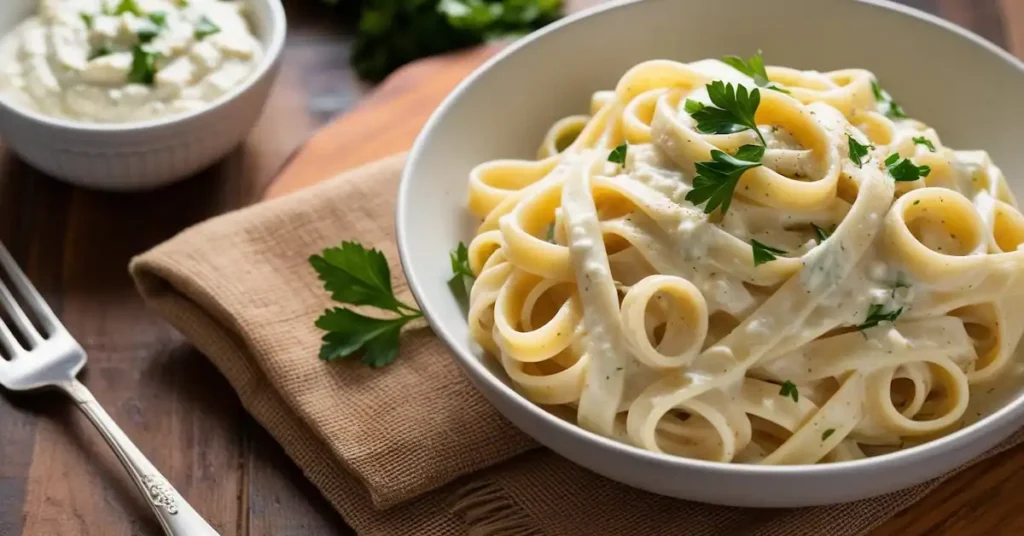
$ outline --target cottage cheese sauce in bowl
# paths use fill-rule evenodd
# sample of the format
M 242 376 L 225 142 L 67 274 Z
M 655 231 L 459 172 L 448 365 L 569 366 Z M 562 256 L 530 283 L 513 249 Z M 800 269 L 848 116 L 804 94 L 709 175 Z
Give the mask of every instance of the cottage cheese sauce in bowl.
M 203 109 L 249 79 L 259 67 L 264 51 L 260 41 L 254 36 L 246 17 L 245 2 L 212 0 L 40 0 L 37 15 L 26 20 L 0 42 L 0 93 L 11 102 L 50 117 L 92 123 L 123 123 L 158 119 Z

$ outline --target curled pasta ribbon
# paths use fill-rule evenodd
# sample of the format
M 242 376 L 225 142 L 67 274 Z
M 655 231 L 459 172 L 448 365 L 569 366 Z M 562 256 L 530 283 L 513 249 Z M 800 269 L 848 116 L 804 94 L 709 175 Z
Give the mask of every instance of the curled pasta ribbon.
M 960 174 L 955 165 L 955 158 L 952 152 L 944 149 L 934 153 L 916 146 L 918 151 L 914 156 L 914 162 L 918 165 L 927 165 L 930 169 L 929 174 L 921 180 L 903 183 L 908 184 L 939 187 L 959 191 L 958 183 Z
M 1023 314 L 1015 307 L 1009 304 L 1015 298 L 1011 298 L 994 302 L 974 304 L 954 310 L 950 314 L 961 319 L 974 345 L 977 359 L 967 374 L 968 381 L 973 384 L 994 380 L 1013 361 L 1013 353 L 1021 335 Z
M 651 124 L 654 116 L 654 112 L 660 98 L 667 90 L 659 88 L 647 91 L 639 95 L 628 103 L 623 111 L 622 126 L 626 141 L 631 144 L 651 143 L 652 138 Z
M 602 90 L 594 93 L 591 98 L 589 114 L 592 115 L 596 115 L 600 110 L 608 105 L 611 101 L 615 99 L 615 90 Z
M 567 149 L 579 136 L 591 118 L 585 115 L 574 115 L 562 119 L 556 122 L 548 131 L 544 138 L 538 151 L 538 159 L 543 160 L 558 155 Z
M 865 403 L 867 411 L 877 416 L 882 426 L 900 436 L 921 436 L 937 433 L 951 426 L 961 418 L 966 410 L 969 398 L 968 381 L 965 373 L 948 358 L 936 357 L 928 360 L 932 383 L 939 386 L 938 390 L 942 395 L 930 412 L 935 418 L 926 418 L 920 413 L 908 418 L 892 402 L 892 383 L 896 376 L 897 367 L 887 367 L 874 371 L 868 375 L 865 381 Z
M 819 102 L 827 104 L 847 116 L 852 116 L 856 111 L 874 109 L 876 104 L 871 85 L 874 78 L 870 72 L 859 69 L 850 69 L 821 73 L 817 73 L 782 67 L 771 66 L 766 68 L 769 79 L 782 83 L 794 98 L 805 104 Z
M 469 186 L 469 210 L 478 217 L 485 218 L 504 201 L 511 197 L 513 193 L 539 181 L 552 171 L 558 162 L 556 158 L 548 158 L 540 161 L 496 160 L 477 165 L 470 173 Z
M 988 249 L 990 253 L 1015 253 L 1024 242 L 1024 216 L 1011 205 L 1003 201 L 992 200 L 990 211 L 991 219 L 988 223 L 989 231 Z
M 864 174 L 862 170 L 863 166 L 878 166 L 891 152 L 891 144 L 897 135 L 896 128 L 892 121 L 883 115 L 872 111 L 859 111 L 847 121 L 845 117 L 835 118 L 836 110 L 826 107 L 816 107 L 816 116 L 835 134 L 835 142 L 838 147 L 849 147 L 850 138 L 868 147 L 868 155 L 862 158 L 862 163 L 859 167 L 851 160 L 844 160 L 837 188 L 837 197 L 848 202 L 855 198 Z M 849 154 L 847 149 L 839 151 L 845 156 Z
M 1010 189 L 1001 170 L 994 165 L 988 154 L 984 151 L 952 151 L 967 175 L 967 183 L 962 185 L 961 189 L 966 191 L 985 192 L 992 198 L 1006 203 L 1016 208 L 1018 204 L 1016 198 Z
M 706 75 L 686 64 L 667 60 L 650 60 L 636 65 L 624 74 L 616 86 L 615 99 L 621 102 L 629 102 L 641 94 L 658 89 L 678 89 L 687 93 L 712 81 Z
M 479 274 L 488 266 L 492 264 L 492 260 L 503 247 L 500 233 L 497 231 L 491 231 L 479 234 L 470 242 L 468 248 L 468 255 L 470 267 L 474 274 Z M 502 260 L 506 260 L 503 252 L 495 261 Z
M 651 367 L 667 368 L 687 365 L 700 351 L 707 333 L 708 319 L 707 305 L 699 290 L 690 282 L 680 277 L 658 275 L 645 278 L 629 289 L 622 301 L 620 308 L 623 327 L 638 360 Z M 664 326 L 664 334 L 656 349 L 648 338 L 647 310 L 653 299 L 671 301 L 660 306 L 664 313 L 659 319 Z
M 499 348 L 493 337 L 495 323 L 494 314 L 494 307 L 500 291 L 514 267 L 506 261 L 493 264 L 489 264 L 479 272 L 475 280 L 470 293 L 470 307 L 467 315 L 469 331 L 473 339 L 492 355 L 499 355 Z M 491 259 L 499 257 L 502 253 L 496 253 Z
M 567 281 L 573 277 L 569 259 L 569 251 L 567 247 L 559 244 L 552 244 L 541 238 L 549 225 L 554 222 L 556 209 L 559 205 L 564 181 L 552 181 L 539 184 L 524 196 L 514 207 L 511 213 L 500 219 L 499 226 L 507 257 L 518 267 L 526 271 L 546 278 Z
M 585 354 L 581 356 L 569 350 L 547 361 L 536 363 L 527 363 L 502 355 L 501 362 L 504 369 L 514 383 L 527 398 L 537 403 L 550 405 L 563 404 L 571 404 L 577 402 L 582 391 L 587 368 L 588 358 Z M 558 357 L 566 356 L 560 364 Z
M 571 344 L 582 316 L 580 304 L 572 295 L 562 296 L 562 301 L 557 310 L 543 325 L 533 328 L 531 320 L 539 298 L 553 288 L 556 282 L 546 281 L 532 274 L 514 269 L 499 291 L 494 308 L 494 328 L 497 334 L 496 341 L 503 353 L 513 359 L 524 362 L 536 362 L 545 360 L 565 350 Z
M 497 250 L 489 257 L 487 259 L 480 271 L 474 271 L 474 273 L 480 273 L 489 269 L 500 265 L 508 262 L 505 256 L 503 251 L 501 249 Z
M 616 99 L 611 99 L 594 115 L 570 145 L 559 155 L 535 162 L 515 160 L 496 160 L 479 165 L 470 172 L 470 211 L 484 219 L 477 232 L 484 232 L 497 228 L 501 219 L 514 210 L 524 197 L 562 183 L 566 172 L 580 156 L 580 154 L 596 147 L 604 148 L 615 146 L 621 138 L 621 107 Z
M 912 389 L 908 397 L 906 393 L 898 393 L 895 389 L 891 392 L 895 395 L 901 395 L 906 398 L 901 413 L 904 417 L 911 418 L 920 413 L 932 390 L 932 376 L 928 362 L 906 362 L 898 366 L 893 376 L 894 380 L 904 379 L 908 381 Z
M 562 195 L 564 179 L 555 178 L 531 188 L 515 206 L 511 213 L 501 219 L 499 224 L 506 253 L 511 261 L 525 270 L 544 277 L 561 280 L 568 280 L 572 278 L 569 249 L 559 244 L 552 244 L 539 238 L 553 220 Z M 635 208 L 635 200 L 630 197 L 631 190 L 623 188 L 620 183 L 597 177 L 592 183 L 591 194 L 600 205 L 602 218 L 611 218 L 628 213 Z M 598 153 L 590 152 L 579 157 L 572 166 L 579 167 L 584 161 L 593 162 Z M 559 225 L 555 235 L 560 236 L 565 232 L 564 225 Z
M 708 391 L 701 396 L 679 404 L 676 409 L 688 417 L 681 423 L 668 416 L 638 434 L 630 433 L 630 439 L 639 446 L 648 450 L 673 454 L 712 461 L 730 461 L 749 444 L 752 434 L 750 420 L 738 405 L 730 403 L 730 397 L 721 391 Z
M 859 112 L 852 116 L 850 122 L 853 126 L 866 135 L 871 146 L 872 145 L 883 154 L 891 154 L 890 147 L 898 136 L 895 124 L 883 114 L 873 111 L 864 110 Z
M 830 201 L 835 195 L 840 169 L 839 154 L 828 133 L 814 118 L 804 105 L 781 93 L 769 90 L 760 92 L 761 100 L 755 118 L 758 124 L 778 125 L 788 130 L 805 149 L 797 151 L 785 149 L 768 149 L 765 153 L 765 161 L 788 159 L 794 162 L 788 166 L 816 169 L 820 176 L 805 181 L 789 178 L 766 166 L 753 168 L 742 174 L 736 193 L 776 209 L 798 211 L 810 210 Z M 694 174 L 696 162 L 711 161 L 711 150 L 718 149 L 730 152 L 743 143 L 734 135 L 722 136 L 704 135 L 684 124 L 679 116 L 673 112 L 674 108 L 663 96 L 656 109 L 652 127 L 653 135 L 660 147 L 687 173 Z
M 989 234 L 973 204 L 959 192 L 942 188 L 929 187 L 912 191 L 897 200 L 885 218 L 884 247 L 887 254 L 897 259 L 915 278 L 939 290 L 965 290 L 979 283 L 988 276 L 1007 270 L 1018 272 L 1024 267 L 1024 251 L 992 255 L 974 255 L 970 253 L 984 246 Z

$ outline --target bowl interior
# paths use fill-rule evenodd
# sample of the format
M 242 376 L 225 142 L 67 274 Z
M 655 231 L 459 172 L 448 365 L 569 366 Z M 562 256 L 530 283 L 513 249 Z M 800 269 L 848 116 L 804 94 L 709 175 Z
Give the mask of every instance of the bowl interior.
M 815 0 L 775 0 L 771 2 L 650 0 L 623 3 L 544 31 L 495 59 L 456 90 L 435 114 L 418 139 L 410 159 L 400 194 L 398 224 L 405 271 L 437 330 L 455 344 L 457 353 L 480 361 L 505 384 L 508 378 L 493 359 L 482 359 L 480 349 L 470 342 L 464 314 L 444 283 L 451 274 L 447 254 L 460 241 L 469 242 L 478 223 L 466 210 L 468 172 L 477 164 L 495 158 L 532 158 L 546 129 L 560 117 L 587 112 L 590 95 L 597 89 L 612 89 L 620 76 L 635 63 L 656 58 L 689 61 L 729 54 L 749 55 L 762 48 L 768 63 L 822 71 L 853 67 L 871 69 L 911 116 L 933 125 L 948 146 L 960 149 L 985 149 L 1004 171 L 1014 192 L 1024 196 L 1024 155 L 1014 134 L 1024 120 L 1024 108 L 1018 102 L 1024 91 L 1024 70 L 1017 60 L 988 43 L 932 16 L 913 15 L 905 7 L 887 8 L 880 2 L 822 2 Z M 807 41 L 805 29 L 812 29 L 830 39 Z

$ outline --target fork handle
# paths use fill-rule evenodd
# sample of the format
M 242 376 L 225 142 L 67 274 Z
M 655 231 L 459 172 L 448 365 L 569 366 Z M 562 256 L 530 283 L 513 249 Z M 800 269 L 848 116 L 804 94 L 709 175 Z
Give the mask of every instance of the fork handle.
M 156 515 L 166 534 L 170 536 L 219 536 L 219 534 L 193 509 L 148 460 L 100 405 L 89 390 L 76 379 L 69 382 L 60 384 L 61 389 L 73 398 L 82 411 L 96 427 L 113 450 Z

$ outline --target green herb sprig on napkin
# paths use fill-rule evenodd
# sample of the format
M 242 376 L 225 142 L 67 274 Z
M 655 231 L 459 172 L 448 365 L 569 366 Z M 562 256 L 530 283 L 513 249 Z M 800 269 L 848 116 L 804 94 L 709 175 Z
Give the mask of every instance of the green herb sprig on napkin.
M 315 322 L 316 327 L 326 331 L 318 357 L 327 361 L 350 358 L 362 351 L 361 363 L 374 368 L 381 368 L 394 362 L 399 355 L 401 330 L 411 322 L 424 316 L 420 310 L 401 301 L 394 294 L 387 260 L 379 250 L 369 249 L 358 243 L 345 241 L 340 246 L 323 250 L 321 254 L 310 256 L 309 261 L 333 300 L 346 305 L 373 307 L 394 314 L 385 318 L 364 315 L 349 308 L 337 307 L 326 310 Z M 461 242 L 451 254 L 453 276 L 448 283 L 457 299 L 466 304 L 474 276 L 469 264 L 467 247 Z
M 348 308 L 338 307 L 326 310 L 316 321 L 315 325 L 326 332 L 319 355 L 322 360 L 331 360 L 348 358 L 363 350 L 361 362 L 376 369 L 391 364 L 398 356 L 400 334 L 403 327 L 411 321 L 422 317 L 420 310 L 397 299 L 394 294 L 387 260 L 381 252 L 353 242 L 343 242 L 340 247 L 327 248 L 319 255 L 313 255 L 308 259 L 334 301 L 347 305 L 368 306 L 391 312 L 397 315 L 386 318 L 366 316 Z

